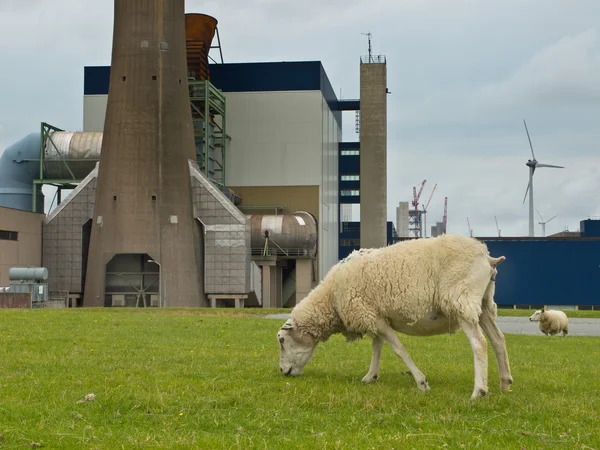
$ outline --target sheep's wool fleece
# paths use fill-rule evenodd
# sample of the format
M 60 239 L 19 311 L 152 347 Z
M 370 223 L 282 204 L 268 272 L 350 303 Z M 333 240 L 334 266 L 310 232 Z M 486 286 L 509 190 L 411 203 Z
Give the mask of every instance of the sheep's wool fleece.
M 332 334 L 341 332 L 350 339 L 376 332 L 376 321 L 378 317 L 401 320 L 410 323 L 417 321 L 431 311 L 440 311 L 451 319 L 461 317 L 474 323 L 478 322 L 482 307 L 482 299 L 495 270 L 490 265 L 487 245 L 472 238 L 458 235 L 442 235 L 435 238 L 406 241 L 378 249 L 366 249 L 352 254 L 334 266 L 318 286 L 292 310 L 292 318 L 297 327 L 310 333 L 318 339 L 325 340 Z
M 540 318 L 539 327 L 542 332 L 547 333 L 558 333 L 564 331 L 562 330 L 568 331 L 568 319 L 566 315 L 563 311 L 551 310 L 546 310 L 541 314 Z

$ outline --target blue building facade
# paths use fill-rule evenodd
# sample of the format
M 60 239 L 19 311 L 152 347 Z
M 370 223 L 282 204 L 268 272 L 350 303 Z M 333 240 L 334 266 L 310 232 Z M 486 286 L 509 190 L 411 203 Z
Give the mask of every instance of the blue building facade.
M 498 267 L 495 300 L 498 305 L 510 306 L 547 305 L 570 305 L 600 309 L 600 291 L 597 284 L 600 279 L 600 239 L 587 238 L 553 239 L 537 239 L 525 240 L 516 238 L 513 239 L 484 240 L 493 256 L 506 256 L 506 260 Z

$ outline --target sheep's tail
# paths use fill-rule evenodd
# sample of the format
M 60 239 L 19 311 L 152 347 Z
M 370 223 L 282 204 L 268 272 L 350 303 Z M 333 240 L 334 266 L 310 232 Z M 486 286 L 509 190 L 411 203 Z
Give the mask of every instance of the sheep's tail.
M 488 260 L 492 268 L 494 268 L 498 266 L 501 263 L 506 260 L 506 257 L 505 256 L 501 256 L 496 258 L 493 257 L 488 255 Z

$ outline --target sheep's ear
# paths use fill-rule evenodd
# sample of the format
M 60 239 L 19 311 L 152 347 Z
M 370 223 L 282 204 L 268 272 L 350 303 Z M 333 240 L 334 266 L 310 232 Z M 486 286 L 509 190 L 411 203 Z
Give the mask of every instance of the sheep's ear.
M 281 328 L 283 330 L 289 330 L 293 329 L 293 323 L 291 319 L 288 319 L 283 325 Z

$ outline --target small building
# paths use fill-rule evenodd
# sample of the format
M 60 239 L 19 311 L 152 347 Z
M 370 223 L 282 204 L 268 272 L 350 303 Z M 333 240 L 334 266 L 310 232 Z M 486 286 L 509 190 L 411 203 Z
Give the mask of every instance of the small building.
M 4 207 L 0 207 L 0 286 L 8 286 L 10 283 L 8 276 L 9 269 L 13 267 L 40 267 L 42 263 L 42 225 L 45 215 L 28 211 Z

